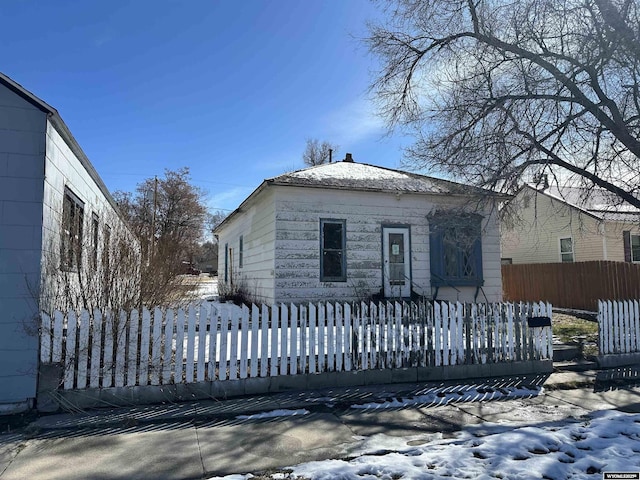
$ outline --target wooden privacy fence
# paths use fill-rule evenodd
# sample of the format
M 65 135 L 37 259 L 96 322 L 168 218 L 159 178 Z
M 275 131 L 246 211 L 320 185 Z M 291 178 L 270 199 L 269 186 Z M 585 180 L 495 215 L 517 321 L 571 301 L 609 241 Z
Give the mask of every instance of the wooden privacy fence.
M 640 264 L 608 261 L 592 261 L 588 262 L 535 264 L 524 264 L 502 265 L 503 295 L 506 302 L 520 301 L 529 302 L 543 299 L 551 303 L 557 308 L 570 308 L 593 311 L 598 310 L 598 300 L 604 298 L 640 298 Z
M 599 346 L 599 351 L 600 355 L 615 354 L 640 353 L 640 306 L 638 300 L 628 301 L 598 301 Z
M 101 311 L 46 315 L 42 315 L 41 362 L 45 364 L 62 364 L 64 373 L 61 389 L 75 389 L 170 384 L 343 371 L 511 362 L 534 360 L 550 360 L 552 356 L 551 327 L 529 328 L 527 318 L 531 316 L 551 316 L 551 304 L 469 304 L 436 302 L 367 304 L 348 304 L 326 303 L 303 305 L 257 306 L 217 310 L 205 302 L 183 309 L 160 309 L 113 313 Z

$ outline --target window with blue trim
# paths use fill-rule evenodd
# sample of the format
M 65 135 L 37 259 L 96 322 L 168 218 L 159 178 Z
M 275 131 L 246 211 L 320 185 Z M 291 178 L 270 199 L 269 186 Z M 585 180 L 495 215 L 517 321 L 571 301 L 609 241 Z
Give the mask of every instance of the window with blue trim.
M 442 213 L 429 218 L 430 232 L 430 247 L 431 281 L 432 286 L 483 286 L 483 281 L 481 237 L 481 216 L 473 214 L 446 214 Z
M 346 281 L 346 220 L 338 220 L 320 219 L 320 281 L 327 282 L 333 281 L 338 282 L 342 282 Z

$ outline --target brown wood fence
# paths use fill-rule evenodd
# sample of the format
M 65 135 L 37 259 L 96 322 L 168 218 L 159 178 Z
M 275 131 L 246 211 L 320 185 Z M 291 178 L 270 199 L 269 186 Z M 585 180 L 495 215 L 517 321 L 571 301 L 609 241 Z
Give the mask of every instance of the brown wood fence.
M 640 298 L 640 264 L 606 261 L 591 261 L 593 262 L 502 265 L 502 276 L 504 301 L 541 301 L 550 302 L 555 308 L 570 308 L 593 311 L 598 311 L 598 299 L 624 300 Z

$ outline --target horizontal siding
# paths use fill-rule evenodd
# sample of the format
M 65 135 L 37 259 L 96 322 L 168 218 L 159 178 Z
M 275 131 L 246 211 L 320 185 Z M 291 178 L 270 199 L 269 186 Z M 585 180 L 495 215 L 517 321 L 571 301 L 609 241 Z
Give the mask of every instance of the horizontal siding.
M 272 191 L 266 190 L 261 195 L 259 201 L 245 207 L 243 212 L 236 214 L 235 219 L 222 227 L 218 233 L 219 247 L 219 263 L 218 274 L 219 282 L 224 282 L 225 268 L 225 243 L 233 250 L 233 283 L 241 283 L 246 286 L 255 301 L 270 303 L 274 300 L 274 272 L 275 210 Z M 243 235 L 243 268 L 239 267 L 239 237 Z
M 529 189 L 523 189 L 513 200 L 516 204 L 519 217 L 512 226 L 503 225 L 502 250 L 502 257 L 511 258 L 514 263 L 555 263 L 560 261 L 559 238 L 573 237 L 574 261 L 599 260 L 604 259 L 603 240 L 598 220 L 562 202 L 552 199 L 546 195 L 538 194 Z
M 276 217 L 277 231 L 274 263 L 276 274 L 276 300 L 297 302 L 321 299 L 334 299 L 357 300 L 363 296 L 380 293 L 382 286 L 382 254 L 381 249 L 383 225 L 401 225 L 410 227 L 411 260 L 413 291 L 430 297 L 429 232 L 427 217 L 436 207 L 433 201 L 436 197 L 416 195 L 403 195 L 399 198 L 392 194 L 357 192 L 341 192 L 303 189 L 294 187 L 281 187 L 277 189 L 276 202 L 277 210 Z M 320 219 L 338 219 L 346 221 L 347 243 L 347 282 L 320 282 Z M 500 235 L 495 215 L 485 218 L 483 245 L 483 264 L 485 268 L 485 292 L 491 302 L 501 299 L 500 254 Z M 460 288 L 456 291 L 450 288 L 442 288 L 439 292 L 439 298 L 449 298 L 455 300 L 472 301 L 476 293 L 476 288 Z

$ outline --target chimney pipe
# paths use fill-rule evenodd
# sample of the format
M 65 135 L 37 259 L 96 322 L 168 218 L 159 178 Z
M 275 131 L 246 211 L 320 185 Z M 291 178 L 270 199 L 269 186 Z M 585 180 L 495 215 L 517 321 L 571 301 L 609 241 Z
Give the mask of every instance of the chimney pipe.
M 332 163 L 332 156 L 333 150 L 331 147 L 329 150 L 329 163 Z
M 351 153 L 346 153 L 346 155 L 343 161 L 343 162 L 354 163 L 354 161 Z

